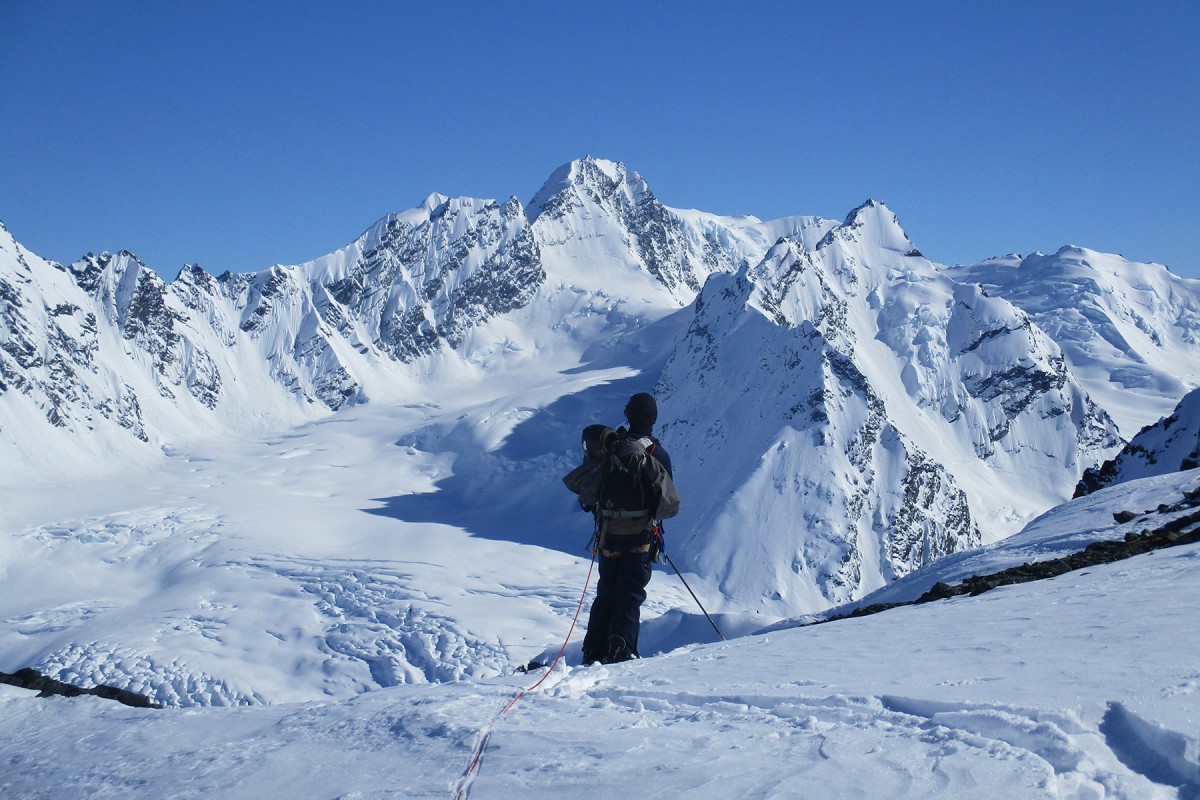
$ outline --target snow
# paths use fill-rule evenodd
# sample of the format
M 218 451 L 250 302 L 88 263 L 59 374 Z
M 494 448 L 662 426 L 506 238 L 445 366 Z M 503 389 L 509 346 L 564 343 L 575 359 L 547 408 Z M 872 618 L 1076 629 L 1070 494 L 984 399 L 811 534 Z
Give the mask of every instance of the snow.
M 1187 798 L 1200 795 L 1200 647 L 1193 630 L 1200 548 L 1187 545 L 1041 582 L 810 627 L 795 615 L 839 604 L 911 600 L 932 585 L 1066 553 L 1137 529 L 1200 482 L 1200 472 L 1127 471 L 1123 482 L 1061 506 L 1082 469 L 1115 449 L 1110 407 L 1124 431 L 1165 414 L 1199 378 L 1200 284 L 1080 248 L 947 269 L 923 259 L 886 205 L 868 201 L 839 224 L 812 216 L 765 221 L 666 208 L 638 174 L 615 162 L 587 159 L 563 166 L 529 205 L 431 195 L 420 207 L 384 218 L 348 247 L 310 263 L 222 280 L 186 269 L 167 291 L 131 254 L 87 258 L 67 270 L 35 257 L 0 228 L 0 357 L 17 378 L 0 391 L 4 492 L 0 508 L 0 671 L 30 667 L 81 686 L 105 683 L 149 695 L 167 708 L 139 711 L 94 698 L 37 700 L 24 690 L 0 687 L 0 794 L 16 797 L 291 797 L 694 796 Z M 729 641 L 718 639 L 677 575 L 658 568 L 644 610 L 641 662 L 581 668 L 578 639 L 544 685 L 501 716 L 510 700 L 539 677 L 513 671 L 558 652 L 584 588 L 591 523 L 557 482 L 575 464 L 578 431 L 593 421 L 617 425 L 626 397 L 652 388 L 660 395 L 664 444 L 673 455 L 686 513 L 667 525 L 668 549 Z M 443 331 L 434 346 L 401 363 L 379 331 L 412 310 Z M 490 307 L 462 285 L 516 265 L 521 302 Z M 1177 425 L 1145 439 L 1175 459 L 1195 431 L 1194 397 Z M 126 324 L 142 282 L 165 307 Z M 473 751 L 487 741 L 479 774 L 463 779 Z M 200 392 L 221 375 L 214 408 Z
M 1012 255 L 971 265 L 944 269 L 956 279 L 981 284 L 988 293 L 1005 298 L 1027 312 L 1063 349 L 1091 397 L 1114 417 L 1126 439 L 1170 412 L 1180 397 L 1200 382 L 1200 364 L 1196 359 L 1196 337 L 1192 323 L 1200 317 L 1195 289 L 1200 283 L 1173 275 L 1163 265 L 1131 262 L 1122 257 L 1067 245 L 1054 254 Z
M 481 765 L 468 788 L 471 797 L 771 796 L 1172 798 L 1193 796 L 1200 784 L 1199 644 L 1190 636 L 1200 574 L 1200 546 L 1190 545 L 982 595 L 898 609 L 874 616 L 696 646 L 621 666 L 560 666 L 539 691 L 522 699 L 504 719 L 496 719 L 504 705 L 536 676 L 492 676 L 441 684 L 395 686 L 353 696 L 245 707 L 136 710 L 93 698 L 37 700 L 18 690 L 0 693 L 1 788 L 7 796 L 240 797 L 452 797 L 482 732 L 491 732 Z M 1069 534 L 1081 521 L 1102 516 L 1096 498 L 1121 489 L 1115 504 L 1152 508 L 1198 476 L 1133 482 L 1072 503 L 1029 532 L 1025 548 Z M 503 625 L 512 602 L 492 599 L 491 622 Z M 542 620 L 544 635 L 564 635 L 569 619 Z M 570 567 L 574 581 L 582 581 L 585 563 Z

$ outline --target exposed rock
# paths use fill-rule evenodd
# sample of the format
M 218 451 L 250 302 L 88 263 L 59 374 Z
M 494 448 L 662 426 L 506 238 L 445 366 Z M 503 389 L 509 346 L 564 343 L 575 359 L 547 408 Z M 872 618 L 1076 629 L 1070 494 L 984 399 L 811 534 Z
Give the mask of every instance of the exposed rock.
M 1134 479 L 1196 468 L 1200 463 L 1200 390 L 1195 390 L 1182 399 L 1173 413 L 1144 428 L 1114 457 L 1105 461 L 1100 466 L 1087 469 L 1075 488 L 1074 497 L 1081 497 L 1106 487 Z
M 1025 564 L 986 575 L 973 576 L 954 586 L 939 581 L 914 601 L 874 604 L 857 608 L 846 614 L 834 615 L 810 624 L 816 624 L 871 615 L 902 606 L 920 604 L 964 595 L 975 596 L 999 587 L 1055 577 L 1073 571 L 1121 560 L 1167 547 L 1200 542 L 1200 511 L 1175 518 L 1155 529 L 1126 533 L 1122 540 L 1090 542 L 1083 550 L 1058 558 Z M 1172 513 L 1197 505 L 1197 498 L 1190 492 L 1181 503 L 1161 507 L 1158 513 Z M 1127 522 L 1143 515 L 1121 512 L 1114 517 L 1130 516 L 1117 522 Z
M 95 696 L 116 701 L 133 707 L 159 709 L 164 707 L 143 695 L 106 685 L 84 688 L 65 683 L 45 676 L 31 668 L 23 668 L 12 674 L 0 672 L 0 682 L 39 692 L 37 696 L 42 698 L 54 696 L 75 697 L 85 695 Z

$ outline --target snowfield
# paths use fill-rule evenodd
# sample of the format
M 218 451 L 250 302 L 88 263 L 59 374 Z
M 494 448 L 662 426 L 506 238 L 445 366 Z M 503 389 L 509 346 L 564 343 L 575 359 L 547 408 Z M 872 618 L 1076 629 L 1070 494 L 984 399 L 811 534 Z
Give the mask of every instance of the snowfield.
M 578 667 L 578 632 L 563 666 L 501 720 L 497 715 L 540 674 L 513 674 L 515 666 L 556 651 L 570 624 L 586 574 L 587 519 L 564 504 L 486 526 L 467 509 L 427 508 L 463 525 L 419 521 L 403 498 L 419 499 L 453 467 L 415 446 L 503 412 L 487 403 L 483 407 L 357 408 L 285 434 L 167 455 L 157 470 L 78 482 L 70 491 L 31 482 L 5 506 L 4 578 L 3 671 L 30 665 L 80 686 L 106 682 L 149 694 L 169 708 L 143 711 L 92 698 L 38 700 L 16 688 L 3 693 L 0 788 L 6 797 L 452 797 L 459 789 L 473 797 L 791 797 L 1194 797 L 1200 789 L 1200 644 L 1191 634 L 1200 588 L 1200 546 L 1183 546 L 1045 581 L 848 620 L 706 643 L 715 637 L 672 574 L 657 572 L 646 609 L 646 653 L 670 652 L 620 667 Z M 911 599 L 933 584 L 1058 555 L 1122 533 L 1113 511 L 1152 512 L 1200 484 L 1200 470 L 1123 483 L 1064 505 L 1005 542 L 937 562 L 861 601 Z M 698 575 L 689 580 L 731 638 L 778 620 L 732 612 Z M 462 784 L 473 750 L 486 732 L 489 744 L 473 782 Z
M 705 797 L 1188 798 L 1200 792 L 1200 645 L 1192 635 L 1200 582 L 1200 545 L 1175 548 L 1039 582 L 854 619 L 689 647 L 623 666 L 563 667 L 499 721 L 501 710 L 534 676 L 490 676 L 436 685 L 395 686 L 352 697 L 237 708 L 133 709 L 93 698 L 39 700 L 12 688 L 1 695 L 0 789 L 9 797 L 450 797 L 461 788 L 472 797 Z M 1039 524 L 1049 543 L 1083 524 L 1099 531 L 1109 526 L 1111 514 L 1092 498 L 1076 501 Z M 1126 485 L 1119 505 L 1157 506 L 1196 486 L 1200 474 L 1193 472 Z M 484 730 L 492 734 L 474 782 L 460 785 L 473 749 Z M 1002 545 L 992 551 L 990 564 L 1017 564 L 1037 543 L 1027 539 L 1004 558 Z M 555 620 L 539 629 L 544 636 L 565 635 L 567 620 Z M 570 577 L 581 581 L 587 565 L 574 563 Z M 651 585 L 660 598 L 665 580 Z
M 120 685 L 171 706 L 244 705 L 343 697 L 398 684 L 451 681 L 505 674 L 541 655 L 576 608 L 586 572 L 591 522 L 556 480 L 574 465 L 575 424 L 561 442 L 566 452 L 522 466 L 459 441 L 495 436 L 533 413 L 505 398 L 477 403 L 449 398 L 417 407 L 362 406 L 279 435 L 198 446 L 186 453 L 170 449 L 153 470 L 130 466 L 121 474 L 49 483 L 33 477 L 5 502 L 0 550 L 5 591 L 0 609 L 0 671 L 32 666 L 62 681 Z M 712 637 L 675 614 L 646 630 L 648 653 Z M 692 607 L 685 591 L 673 576 L 661 575 L 646 616 Z M 773 620 L 746 613 L 721 616 L 731 633 L 746 632 Z M 520 447 L 521 435 L 512 434 L 506 447 Z M 537 400 L 536 386 L 520 395 Z M 726 611 L 712 596 L 710 610 Z
M 932 586 L 1060 556 L 1192 513 L 1176 506 L 1200 481 L 1200 400 L 1186 393 L 1200 383 L 1200 282 L 1081 248 L 952 268 L 926 260 L 885 205 L 869 200 L 840 223 L 811 216 L 765 221 L 668 208 L 624 164 L 588 158 L 563 166 L 528 205 L 434 195 L 421 207 L 383 218 L 349 246 L 309 264 L 215 277 L 189 266 L 169 285 L 130 253 L 91 255 L 68 267 L 43 260 L 0 231 L 0 673 L 29 668 L 77 686 L 112 685 L 165 706 L 138 710 L 93 697 L 40 699 L 0 684 L 0 798 L 402 798 L 431 797 L 1200 798 L 1200 649 L 1194 618 L 1200 595 L 1200 545 L 1186 544 L 1043 581 L 812 626 L 804 623 L 860 605 L 914 600 Z M 645 390 L 659 397 L 662 446 L 671 453 L 684 509 L 665 526 L 668 551 L 728 641 L 721 641 L 678 576 L 658 568 L 644 608 L 639 662 L 580 667 L 582 624 L 554 670 L 517 671 L 557 654 L 585 592 L 592 522 L 559 481 L 578 461 L 579 431 L 592 422 L 618 426 L 626 399 Z M 1109 459 L 1086 496 L 1064 504 L 1085 470 Z

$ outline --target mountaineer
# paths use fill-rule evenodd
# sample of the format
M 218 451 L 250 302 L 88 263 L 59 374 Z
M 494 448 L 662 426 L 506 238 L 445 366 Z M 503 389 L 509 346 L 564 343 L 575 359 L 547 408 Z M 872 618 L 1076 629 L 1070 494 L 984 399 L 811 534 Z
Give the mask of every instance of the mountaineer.
M 592 545 L 599 558 L 599 580 L 583 645 L 583 663 L 615 663 L 638 657 L 639 610 L 646 597 L 646 588 L 662 547 L 660 520 L 674 516 L 679 510 L 679 496 L 673 482 L 670 457 L 652 433 L 657 417 L 656 400 L 648 393 L 633 394 L 624 409 L 629 428 L 610 429 L 599 425 L 588 426 L 583 432 L 584 464 L 564 478 L 564 483 L 579 496 L 580 504 L 594 514 L 596 525 Z

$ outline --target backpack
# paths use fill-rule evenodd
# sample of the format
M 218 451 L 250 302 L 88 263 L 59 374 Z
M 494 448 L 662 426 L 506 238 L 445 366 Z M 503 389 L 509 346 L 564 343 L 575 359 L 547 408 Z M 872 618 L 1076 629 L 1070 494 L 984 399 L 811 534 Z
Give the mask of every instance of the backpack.
M 615 443 L 616 433 L 606 426 L 600 425 L 591 425 L 584 429 L 581 438 L 584 460 L 580 465 L 563 477 L 563 483 L 571 491 L 577 495 L 580 506 L 586 510 L 595 512 L 599 504 L 600 479 L 607 455 L 607 448 Z
M 648 526 L 652 520 L 674 517 L 679 511 L 679 495 L 670 477 L 662 466 L 652 455 L 655 444 L 651 438 L 631 438 L 623 428 L 616 431 L 601 425 L 592 425 L 584 429 L 581 439 L 585 462 L 562 479 L 569 490 L 577 494 L 582 505 L 607 521 L 614 534 L 639 532 Z

